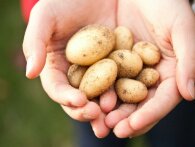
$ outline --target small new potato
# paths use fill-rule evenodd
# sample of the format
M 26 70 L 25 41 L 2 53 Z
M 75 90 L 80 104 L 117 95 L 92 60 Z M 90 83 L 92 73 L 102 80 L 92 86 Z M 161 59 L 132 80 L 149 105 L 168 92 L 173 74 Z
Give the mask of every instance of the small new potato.
M 115 81 L 117 74 L 117 66 L 115 62 L 113 60 L 109 59 L 102 59 L 94 64 L 88 68 L 83 77 L 80 84 L 79 89 L 85 93 L 87 95 L 88 99 L 91 99 L 98 96 L 108 89 Z
M 113 50 L 115 42 L 115 37 L 113 31 L 106 27 L 99 25 L 90 25 L 81 29 L 81 30 L 74 34 L 68 42 L 65 52 L 67 60 L 73 63 L 80 65 L 86 66 L 91 65 L 107 56 L 112 50 Z
M 140 81 L 146 85 L 146 87 L 149 87 L 147 88 L 154 86 L 157 82 L 158 81 L 160 76 L 158 71 L 152 68 L 146 68 L 142 70 L 136 79 Z
M 117 51 L 113 51 L 109 56 L 109 58 L 110 58 L 116 62 L 118 67 L 118 77 L 120 77 L 133 78 L 137 76 L 142 69 L 143 65 L 143 63 L 139 55 L 135 52 L 134 52 L 127 50 L 115 50 Z
M 126 78 L 122 78 L 118 80 L 117 81 L 115 85 L 115 89 L 118 96 L 123 102 L 128 103 L 137 103 L 142 101 L 147 97 L 148 91 L 146 86 L 141 82 L 131 79 Z
M 80 83 L 82 78 L 88 67 L 84 66 L 76 65 L 78 64 L 74 64 L 70 66 L 68 70 L 67 77 L 70 84 L 72 86 L 76 88 L 79 88 Z
M 116 40 L 115 46 L 115 50 L 122 49 L 124 49 L 131 50 L 131 49 L 133 45 L 133 36 L 129 29 L 125 27 L 121 26 L 117 27 L 114 31 L 114 32 Z
M 159 63 L 160 59 L 160 55 L 161 57 L 159 49 L 153 44 L 149 42 L 145 41 L 139 41 L 141 42 L 137 42 L 133 47 L 132 50 L 138 53 L 142 59 L 144 64 L 148 65 L 149 66 L 155 65 L 155 64 Z

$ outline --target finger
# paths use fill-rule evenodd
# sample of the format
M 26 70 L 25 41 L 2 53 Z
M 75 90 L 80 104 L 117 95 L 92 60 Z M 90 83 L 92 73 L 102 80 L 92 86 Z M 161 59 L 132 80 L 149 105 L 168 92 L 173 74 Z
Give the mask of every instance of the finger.
M 103 113 L 101 113 L 98 118 L 91 121 L 91 125 L 95 135 L 97 135 L 95 136 L 99 138 L 103 138 L 105 137 L 109 134 L 110 130 L 106 125 L 104 119 L 105 121 L 105 116 L 107 116 Z
M 42 69 L 44 66 L 46 58 L 46 46 L 52 34 L 52 30 L 54 23 L 53 19 L 51 15 L 49 15 L 50 9 L 48 12 L 48 7 L 47 7 L 40 2 L 38 2 L 33 8 L 31 12 L 29 23 L 26 30 L 23 43 L 23 51 L 25 56 L 27 60 L 26 72 L 26 76 L 31 79 L 37 77 L 40 73 Z
M 191 100 L 195 99 L 195 63 L 195 42 L 194 44 L 195 36 L 195 19 L 194 15 L 191 11 L 190 9 L 188 10 L 184 10 L 188 12 L 188 16 L 184 16 L 182 20 L 178 20 L 176 24 L 173 26 L 172 35 L 173 47 L 175 51 L 177 59 L 177 65 L 176 78 L 178 87 L 181 94 L 186 100 Z M 187 20 L 185 19 L 188 18 Z
M 119 108 L 111 112 L 106 116 L 105 121 L 106 125 L 110 128 L 114 128 L 117 123 L 122 120 L 126 118 L 136 109 L 136 105 L 134 104 L 123 104 L 119 106 Z
M 142 104 L 137 105 L 135 104 L 122 104 L 118 107 L 119 108 L 109 113 L 106 117 L 105 121 L 107 126 L 111 128 L 113 128 L 122 120 L 130 116 L 138 107 L 142 107 Z M 145 101 L 146 103 L 148 98 L 153 96 L 155 92 L 156 88 L 154 87 L 155 88 L 151 88 L 149 91 L 146 99 Z
M 65 69 L 68 68 L 65 61 L 64 56 L 63 54 L 57 54 L 57 53 L 52 55 L 48 54 L 46 64 L 43 70 L 40 75 L 42 83 L 44 89 L 51 99 L 60 104 L 67 106 L 80 107 L 85 105 L 88 101 L 86 95 L 82 92 L 80 90 L 76 89 L 69 85 L 66 75 Z M 51 62 L 55 59 L 55 63 Z
M 99 107 L 96 103 L 92 102 L 88 102 L 85 106 L 81 107 L 70 107 L 61 105 L 61 106 L 66 113 L 72 118 L 79 121 L 87 121 L 92 120 L 98 117 L 99 116 L 101 111 Z
M 132 134 L 133 134 L 134 131 L 130 125 L 127 118 L 123 120 L 118 123 L 115 127 L 113 131 L 115 135 L 119 138 L 126 138 L 130 136 Z
M 143 102 L 143 105 L 133 113 L 131 115 L 129 118 L 129 120 L 130 124 L 134 131 L 135 130 L 140 130 L 158 121 L 168 114 L 181 100 L 181 99 L 179 96 L 179 92 L 178 92 L 176 83 L 175 78 L 170 78 L 160 83 L 156 91 L 154 96 L 150 98 L 147 102 Z
M 152 124 L 153 125 L 148 126 L 143 129 L 137 131 L 133 130 L 133 129 L 130 124 L 128 118 L 127 118 L 123 120 L 118 123 L 115 127 L 113 131 L 115 135 L 119 138 L 125 138 L 129 137 L 130 138 L 138 136 L 143 134 L 149 131 L 156 123 Z
M 117 101 L 117 96 L 115 92 L 113 87 L 111 88 L 105 92 L 100 96 L 100 108 L 101 108 L 103 112 L 107 113 L 111 111 L 115 106 Z
M 145 128 L 138 131 L 136 131 L 132 134 L 131 134 L 127 137 L 131 138 L 136 137 L 142 135 L 146 133 L 154 127 L 158 122 L 156 122 L 146 127 Z

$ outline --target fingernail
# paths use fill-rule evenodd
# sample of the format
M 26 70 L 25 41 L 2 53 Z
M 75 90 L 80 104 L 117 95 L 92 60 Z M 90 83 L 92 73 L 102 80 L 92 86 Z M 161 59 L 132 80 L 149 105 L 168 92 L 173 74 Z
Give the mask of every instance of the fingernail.
M 26 72 L 26 76 L 28 77 L 30 72 L 32 69 L 33 61 L 33 57 L 31 56 L 27 59 Z
M 195 99 L 195 86 L 193 78 L 192 80 L 191 78 L 188 82 L 188 87 L 187 87 L 190 94 L 193 99 Z
M 92 129 L 94 133 L 95 135 L 98 129 L 96 127 L 92 127 Z

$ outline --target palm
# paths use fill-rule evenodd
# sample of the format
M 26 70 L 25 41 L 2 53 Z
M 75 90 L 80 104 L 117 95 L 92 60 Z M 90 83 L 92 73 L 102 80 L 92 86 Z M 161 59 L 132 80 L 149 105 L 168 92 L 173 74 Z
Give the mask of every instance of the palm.
M 135 41 L 146 40 L 158 45 L 161 51 L 162 55 L 161 61 L 160 62 L 155 68 L 159 71 L 161 76 L 160 81 L 158 87 L 160 87 L 164 84 L 167 85 L 167 90 L 171 93 L 173 97 L 177 97 L 180 95 L 178 95 L 176 87 L 175 88 L 176 82 L 176 58 L 174 54 L 173 47 L 171 43 L 171 28 L 172 24 L 174 24 L 176 20 L 174 19 L 170 19 L 175 17 L 175 15 L 171 16 L 169 14 L 166 10 L 164 12 L 158 13 L 153 10 L 149 11 L 143 11 L 147 9 L 141 9 L 143 8 L 139 6 L 139 2 L 138 4 L 129 2 L 129 4 L 123 5 L 122 6 L 119 12 L 119 16 L 118 23 L 120 25 L 124 25 L 130 28 L 134 35 Z M 163 17 L 163 15 L 169 15 L 169 19 L 170 20 L 163 19 L 163 21 L 158 20 L 160 21 L 157 22 L 156 20 Z M 158 88 L 156 87 L 152 89 L 152 93 L 154 94 Z M 126 16 L 131 17 L 131 16 L 127 15 L 131 13 L 133 18 L 125 18 Z M 145 100 L 144 102 L 140 103 L 140 105 L 145 105 Z M 146 101 L 148 101 L 149 97 Z M 127 9 L 123 8 L 126 7 Z M 151 6 L 150 9 L 152 9 Z
M 48 25 L 52 34 L 52 37 L 48 40 L 47 51 L 47 59 L 49 63 L 49 64 L 46 65 L 53 67 L 59 71 L 60 72 L 66 72 L 67 70 L 67 64 L 68 64 L 64 57 L 64 51 L 66 44 L 67 41 L 72 34 L 79 29 L 84 26 L 95 23 L 107 25 L 110 27 L 114 27 L 115 25 L 115 17 L 114 13 L 115 7 L 115 3 L 113 3 L 107 4 L 109 3 L 102 0 L 101 0 L 95 3 L 94 2 L 89 0 L 81 1 L 76 1 L 70 2 L 68 6 L 64 1 L 65 0 L 61 0 L 61 2 L 59 0 L 57 3 L 62 3 L 60 4 L 62 5 L 57 5 L 56 6 L 56 2 L 49 2 L 47 8 L 51 10 L 49 10 L 50 14 L 46 14 L 51 17 L 51 20 Z M 55 62 L 49 62 L 53 60 L 54 60 L 55 58 Z M 101 7 L 101 10 L 99 10 L 99 7 Z M 79 5 L 80 7 L 77 6 Z M 56 11 L 51 11 L 54 10 Z
M 64 49 L 66 42 L 73 33 L 82 27 L 91 24 L 97 23 L 106 25 L 110 27 L 114 27 L 115 25 L 115 3 L 111 3 L 110 5 L 107 1 L 107 3 L 102 0 L 99 1 L 95 3 L 92 1 L 88 0 L 80 1 L 78 0 L 69 2 L 69 4 L 65 3 L 64 0 L 60 0 L 62 1 L 54 2 L 48 2 L 48 4 L 47 9 L 51 9 L 48 12 L 46 17 L 50 17 L 51 20 L 48 25 L 49 26 L 51 27 L 52 34 L 52 38 L 50 39 L 49 46 L 51 46 L 51 48 L 47 47 L 51 50 L 59 50 L 61 47 L 64 51 Z M 60 5 L 55 4 L 60 2 Z M 98 8 L 101 7 L 101 10 Z

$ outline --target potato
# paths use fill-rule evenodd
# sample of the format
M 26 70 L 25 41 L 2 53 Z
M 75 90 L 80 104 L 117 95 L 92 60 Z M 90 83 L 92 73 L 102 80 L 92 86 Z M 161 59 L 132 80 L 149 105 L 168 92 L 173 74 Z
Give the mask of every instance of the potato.
M 67 60 L 71 62 L 76 64 L 85 66 L 90 65 L 107 56 L 113 49 L 115 42 L 115 37 L 113 31 L 106 27 L 98 25 L 90 25 L 81 29 L 81 30 L 74 34 L 68 42 L 65 52 Z
M 140 81 L 146 85 L 146 87 L 150 87 L 155 85 L 159 79 L 160 75 L 159 77 L 159 72 L 156 70 L 152 68 L 146 68 L 142 70 L 136 79 Z
M 156 46 L 149 42 L 145 41 L 141 41 L 139 42 L 134 45 L 132 50 L 138 53 L 142 59 L 144 63 L 145 64 L 151 66 L 157 64 L 160 60 L 160 52 L 158 48 Z
M 138 81 L 131 79 L 126 78 L 122 78 L 118 80 L 117 81 L 115 85 L 115 89 L 117 94 L 122 101 L 126 103 L 137 103 L 145 99 L 148 93 L 147 87 L 142 83 Z
M 129 29 L 125 27 L 121 26 L 117 27 L 114 31 L 116 40 L 115 44 L 115 48 L 116 50 L 120 49 L 124 49 L 131 50 L 131 49 L 133 45 L 133 36 Z
M 113 52 L 109 55 L 109 58 L 113 59 L 117 64 L 118 68 L 118 77 L 124 77 L 131 78 L 136 77 L 141 70 L 142 70 L 143 64 L 143 63 L 139 55 L 135 52 L 134 52 L 127 50 L 117 50 Z
M 88 99 L 91 99 L 97 96 L 98 96 L 108 89 L 115 81 L 117 74 L 117 66 L 115 62 L 113 60 L 109 59 L 103 59 L 90 66 L 84 75 L 81 81 L 79 88 L 82 91 L 87 95 Z
M 67 75 L 69 83 L 72 84 L 70 85 L 76 88 L 79 88 L 80 83 L 82 78 L 88 67 L 84 66 L 80 66 L 76 64 L 74 64 L 69 67 Z

